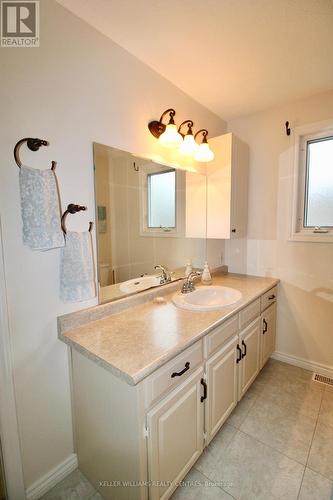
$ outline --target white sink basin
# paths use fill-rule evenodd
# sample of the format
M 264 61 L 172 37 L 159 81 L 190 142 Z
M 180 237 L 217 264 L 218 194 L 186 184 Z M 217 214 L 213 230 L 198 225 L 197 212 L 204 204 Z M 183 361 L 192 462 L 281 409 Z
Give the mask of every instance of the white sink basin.
M 155 275 L 149 275 L 140 277 L 126 281 L 120 284 L 119 288 L 122 292 L 127 293 L 133 293 L 151 288 L 160 285 L 160 277 Z
M 178 292 L 172 296 L 172 302 L 178 307 L 190 310 L 199 311 L 212 311 L 238 302 L 242 297 L 241 292 L 232 288 L 221 286 L 201 286 L 192 292 L 185 294 Z

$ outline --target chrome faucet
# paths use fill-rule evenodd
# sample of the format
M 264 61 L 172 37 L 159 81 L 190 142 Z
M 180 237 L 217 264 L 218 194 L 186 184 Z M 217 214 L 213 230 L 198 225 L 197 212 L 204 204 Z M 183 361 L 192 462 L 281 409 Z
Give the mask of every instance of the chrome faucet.
M 163 284 L 170 283 L 171 281 L 171 274 L 167 268 L 167 267 L 160 265 L 156 265 L 155 268 L 157 270 L 161 270 L 160 282 L 161 286 Z
M 194 278 L 195 279 L 201 276 L 202 273 L 200 272 L 192 271 L 184 280 L 182 285 L 181 292 L 182 294 L 186 294 L 191 292 L 195 290 L 194 282 Z

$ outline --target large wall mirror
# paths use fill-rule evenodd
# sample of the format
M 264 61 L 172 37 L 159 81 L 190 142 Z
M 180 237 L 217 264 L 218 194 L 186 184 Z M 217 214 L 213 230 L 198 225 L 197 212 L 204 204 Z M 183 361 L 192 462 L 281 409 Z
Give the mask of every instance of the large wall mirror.
M 98 262 L 99 299 L 102 303 L 163 284 L 162 270 L 154 268 L 160 265 L 167 269 L 172 280 L 183 278 L 186 263 L 190 261 L 194 267 L 202 267 L 206 257 L 206 175 L 194 171 L 185 171 L 147 159 L 102 144 L 94 143 L 94 153 Z

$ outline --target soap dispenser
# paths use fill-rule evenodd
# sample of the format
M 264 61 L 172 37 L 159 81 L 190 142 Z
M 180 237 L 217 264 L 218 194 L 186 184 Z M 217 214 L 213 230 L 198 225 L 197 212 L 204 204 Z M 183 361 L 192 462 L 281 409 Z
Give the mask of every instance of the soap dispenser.
M 189 259 L 186 264 L 185 273 L 185 277 L 188 277 L 193 270 L 191 261 Z
M 212 279 L 207 260 L 204 264 L 204 267 L 201 278 L 201 282 L 205 285 L 209 285 L 212 283 Z

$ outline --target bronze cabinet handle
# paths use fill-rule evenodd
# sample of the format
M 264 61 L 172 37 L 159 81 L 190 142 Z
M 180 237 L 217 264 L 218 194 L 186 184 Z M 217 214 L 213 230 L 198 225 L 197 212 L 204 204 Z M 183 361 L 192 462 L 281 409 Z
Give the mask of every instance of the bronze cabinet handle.
M 273 300 L 277 297 L 273 294 L 267 298 L 270 300 Z
M 242 353 L 242 358 L 244 358 L 246 356 L 247 352 L 247 347 L 243 339 L 242 341 L 242 345 L 244 348 L 243 352 Z
M 239 355 L 239 356 L 236 361 L 237 364 L 241 361 L 242 357 L 242 351 L 239 345 L 237 343 L 237 351 Z
M 268 329 L 268 325 L 266 319 L 263 319 L 264 328 L 262 333 L 264 334 L 266 333 Z
M 200 401 L 203 402 L 206 398 L 207 400 L 207 384 L 206 382 L 202 377 L 201 381 L 201 385 L 202 384 L 204 389 L 204 393 L 202 397 L 201 395 Z
M 185 365 L 184 369 L 179 372 L 174 372 L 171 374 L 171 378 L 172 378 L 183 375 L 186 372 L 190 369 L 190 362 L 186 362 Z

